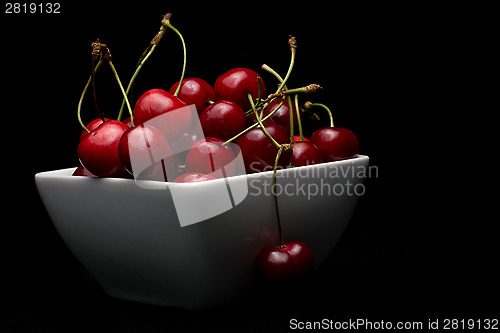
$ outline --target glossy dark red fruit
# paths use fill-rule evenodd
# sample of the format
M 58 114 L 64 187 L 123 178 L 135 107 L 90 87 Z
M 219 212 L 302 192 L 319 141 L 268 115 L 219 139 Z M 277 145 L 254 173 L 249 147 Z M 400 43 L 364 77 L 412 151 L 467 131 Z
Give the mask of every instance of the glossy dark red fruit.
M 185 167 L 187 172 L 196 172 L 206 174 L 210 174 L 218 178 L 233 176 L 235 171 L 235 154 L 229 145 L 223 146 L 224 141 L 220 139 L 212 137 L 206 137 L 196 142 L 187 154 Z
M 312 251 L 305 243 L 298 241 L 285 242 L 285 247 L 275 246 L 267 246 L 261 250 L 256 259 L 256 266 L 261 275 L 269 282 L 280 291 L 284 293 L 292 291 L 296 283 L 299 283 L 312 274 L 314 267 L 314 259 Z
M 335 127 L 325 127 L 319 129 L 314 132 L 310 139 L 318 148 L 321 152 L 325 162 L 342 160 L 357 157 L 359 153 L 359 144 L 356 136 L 350 129 Z
M 162 159 L 166 159 L 172 155 L 171 147 L 162 132 L 153 127 L 142 124 L 128 129 L 122 136 L 119 143 L 118 150 L 120 159 L 128 172 L 132 175 L 138 176 L 143 170 L 154 167 L 157 175 L 154 180 L 161 180 L 166 181 L 166 173 L 168 169 L 165 165 L 165 161 L 162 162 Z M 150 174 L 154 170 L 148 170 Z
M 143 94 L 136 103 L 134 110 L 134 124 L 137 126 L 155 118 L 153 125 L 163 132 L 168 140 L 175 139 L 186 131 L 191 126 L 192 115 L 189 108 L 184 108 L 187 104 L 175 96 L 161 89 L 152 89 Z M 162 117 L 157 116 L 168 114 L 168 116 Z
M 251 105 L 246 94 L 250 92 L 255 100 L 255 102 L 259 94 L 258 81 L 257 77 L 260 77 L 257 73 L 252 70 L 245 68 L 236 68 L 228 71 L 217 78 L 214 86 L 214 90 L 218 98 L 224 100 L 229 100 L 238 104 L 244 111 L 251 109 Z M 266 88 L 264 82 L 261 78 L 261 97 L 265 99 L 266 93 Z
M 206 137 L 216 137 L 226 141 L 242 131 L 246 128 L 246 117 L 242 108 L 237 104 L 230 101 L 222 100 L 214 103 L 206 108 L 200 116 L 200 122 Z
M 213 177 L 213 176 L 196 172 L 192 172 L 181 175 L 174 180 L 174 182 L 179 183 L 185 183 L 200 182 L 217 179 Z
M 292 162 L 292 166 L 298 167 L 303 166 L 309 165 L 318 164 L 323 162 L 322 153 L 312 142 L 308 141 L 303 141 L 301 142 L 295 142 L 293 146 Z
M 266 171 L 270 171 L 274 169 L 274 163 L 278 149 L 259 127 L 256 127 L 239 137 L 236 144 L 240 147 L 247 173 L 252 173 Z M 264 124 L 269 133 L 279 144 L 290 143 L 290 139 L 286 130 L 272 121 L 267 120 Z M 291 155 L 291 151 L 287 151 L 282 153 L 277 167 L 284 168 L 290 166 Z
M 103 123 L 103 122 L 101 118 L 97 118 L 90 122 L 86 127 L 89 131 L 91 131 L 93 130 Z M 86 135 L 87 137 L 88 132 L 84 130 L 83 130 L 81 135 L 80 138 L 80 142 Z M 111 119 L 105 118 L 103 119 L 106 121 L 107 121 Z
M 98 177 L 125 177 L 127 173 L 119 157 L 118 150 L 119 142 L 123 134 L 129 127 L 120 121 L 112 120 L 104 122 L 92 131 L 80 141 L 78 148 L 78 154 L 81 164 L 90 172 Z
M 209 104 L 209 101 L 216 101 L 216 96 L 214 90 L 210 84 L 203 80 L 199 78 L 187 78 L 183 80 L 183 81 L 177 97 L 189 105 L 194 104 L 196 107 L 198 114 L 201 114 L 204 110 Z M 179 82 L 177 82 L 170 88 L 169 93 L 174 94 L 177 89 Z

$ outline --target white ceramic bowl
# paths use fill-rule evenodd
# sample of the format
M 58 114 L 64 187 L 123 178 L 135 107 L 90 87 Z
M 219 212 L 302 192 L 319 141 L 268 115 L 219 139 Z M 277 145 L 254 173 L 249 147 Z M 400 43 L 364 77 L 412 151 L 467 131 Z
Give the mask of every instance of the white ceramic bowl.
M 278 243 L 278 238 L 274 205 L 271 190 L 272 171 L 198 183 L 180 184 L 149 181 L 145 187 L 129 179 L 101 179 L 71 176 L 75 168 L 38 173 L 34 178 L 45 206 L 59 233 L 73 253 L 96 279 L 106 293 L 113 297 L 153 304 L 193 309 L 199 309 L 226 304 L 240 297 L 254 282 L 254 258 L 263 247 Z M 364 193 L 363 181 L 368 169 L 369 158 L 365 155 L 352 159 L 278 171 L 277 176 L 280 212 L 285 240 L 301 240 L 308 244 L 314 253 L 316 266 L 320 265 L 333 249 L 353 213 L 358 197 Z M 211 208 L 205 204 L 214 198 L 222 186 L 232 188 L 246 188 L 247 192 L 233 202 L 236 206 L 208 219 L 181 226 L 173 196 L 196 212 Z

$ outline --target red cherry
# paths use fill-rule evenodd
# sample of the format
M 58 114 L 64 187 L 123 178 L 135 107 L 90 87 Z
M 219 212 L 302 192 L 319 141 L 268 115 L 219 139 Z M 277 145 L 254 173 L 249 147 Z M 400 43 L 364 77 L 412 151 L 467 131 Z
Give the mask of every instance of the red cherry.
M 249 110 L 251 106 L 246 93 L 251 93 L 255 100 L 259 96 L 258 79 L 259 75 L 255 72 L 246 68 L 236 68 L 228 71 L 219 77 L 217 79 L 214 86 L 214 90 L 218 98 L 224 100 L 229 100 L 238 104 L 244 110 Z M 266 88 L 264 82 L 261 77 L 261 97 L 265 98 L 266 94 Z
M 224 141 L 220 139 L 212 137 L 207 137 L 196 142 L 187 154 L 185 166 L 187 172 L 195 172 L 207 174 L 212 174 L 216 171 L 225 168 L 219 173 L 220 177 L 226 177 L 233 176 L 235 171 L 235 154 L 229 145 L 223 146 Z
M 136 103 L 134 110 L 134 121 L 135 125 L 139 125 L 158 116 L 168 113 L 169 117 L 160 117 L 156 119 L 155 126 L 163 132 L 167 139 L 171 140 L 179 136 L 187 130 L 191 124 L 192 115 L 189 109 L 180 109 L 188 105 L 187 104 L 175 96 L 161 89 L 152 89 L 143 94 Z
M 298 241 L 290 241 L 285 243 L 283 248 L 279 246 L 267 246 L 261 250 L 256 259 L 256 265 L 259 272 L 269 282 L 280 291 L 284 293 L 292 291 L 295 285 L 305 278 L 311 275 L 314 269 L 314 260 L 312 251 L 305 243 Z
M 120 121 L 112 120 L 104 122 L 92 131 L 80 141 L 78 148 L 78 154 L 81 164 L 90 172 L 98 177 L 121 177 L 126 175 L 127 173 L 120 160 L 118 152 L 118 147 L 120 139 L 123 134 L 129 127 Z
M 216 137 L 226 141 L 242 131 L 246 128 L 246 117 L 242 108 L 237 104 L 230 101 L 223 100 L 216 102 L 206 108 L 200 116 L 200 122 L 206 137 Z
M 171 148 L 167 140 L 161 131 L 153 127 L 142 124 L 138 126 L 130 128 L 123 134 L 119 142 L 118 151 L 120 159 L 128 172 L 132 175 L 139 176 L 140 173 L 148 168 L 148 180 L 153 174 L 157 175 L 153 180 L 159 180 L 166 181 L 166 174 L 168 169 L 165 164 L 165 158 L 172 156 Z
M 359 153 L 359 144 L 356 136 L 350 129 L 334 127 L 324 127 L 315 131 L 311 137 L 311 141 L 316 145 L 323 155 L 323 159 L 325 162 L 342 160 L 356 157 Z
M 196 172 L 192 172 L 181 175 L 174 180 L 174 182 L 179 183 L 185 183 L 200 182 L 217 179 L 213 177 L 213 176 Z
M 77 168 L 73 173 L 72 176 L 79 176 L 92 177 L 96 177 L 96 176 L 89 172 L 84 166 L 80 164 Z
M 308 141 L 303 141 L 301 142 L 295 142 L 293 146 L 292 163 L 293 166 L 297 167 L 316 164 L 323 163 L 322 153 L 312 142 Z
M 103 123 L 103 122 L 101 118 L 97 118 L 90 122 L 86 127 L 89 131 L 91 131 L 93 130 Z M 87 137 L 88 132 L 84 130 L 83 130 L 81 135 L 80 138 L 80 142 L 86 135 Z M 106 121 L 107 121 L 111 119 L 105 118 L 103 119 Z
M 239 137 L 236 143 L 240 148 L 245 165 L 246 173 L 252 173 L 264 171 L 270 171 L 274 169 L 274 164 L 278 149 L 259 127 L 256 127 Z M 273 122 L 268 119 L 264 124 L 266 129 L 273 138 L 280 144 L 290 143 L 290 139 L 287 131 L 282 127 Z M 278 163 L 278 167 L 284 168 L 290 165 L 291 154 L 290 150 L 285 152 L 283 152 Z
M 188 105 L 195 104 L 198 114 L 201 114 L 204 110 L 209 104 L 208 101 L 216 101 L 216 96 L 214 91 L 210 84 L 203 80 L 198 78 L 187 78 L 183 80 L 182 85 L 177 96 Z M 170 88 L 169 93 L 174 94 L 177 89 L 179 82 L 177 82 Z
M 300 135 L 294 135 L 294 142 L 298 142 L 305 141 L 309 142 L 310 140 L 304 136 L 303 135 L 303 140 L 300 139 Z

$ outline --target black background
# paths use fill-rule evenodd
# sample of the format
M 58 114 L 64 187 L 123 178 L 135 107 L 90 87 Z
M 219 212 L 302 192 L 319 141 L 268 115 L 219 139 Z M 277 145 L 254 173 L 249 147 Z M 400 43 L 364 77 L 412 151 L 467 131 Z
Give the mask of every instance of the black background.
M 0 332 L 88 332 L 246 331 L 287 330 L 291 318 L 307 321 L 328 319 L 339 320 L 366 318 L 376 321 L 426 320 L 436 318 L 498 318 L 498 257 L 499 249 L 498 218 L 490 213 L 497 198 L 495 151 L 487 145 L 496 142 L 488 124 L 495 122 L 495 111 L 487 101 L 492 92 L 493 71 L 490 8 L 414 4 L 396 5 L 327 2 L 239 3 L 223 4 L 191 2 L 87 2 L 61 2 L 60 14 L 5 14 L 2 7 L 1 26 L 1 130 L 3 183 L 1 236 L 1 295 Z M 127 82 L 140 55 L 159 28 L 162 13 L 173 11 L 172 23 L 183 33 L 188 49 L 187 77 L 200 77 L 213 84 L 218 76 L 233 67 L 249 67 L 261 73 L 268 87 L 274 87 L 275 80 L 259 68 L 264 62 L 285 75 L 289 63 L 288 34 L 296 35 L 299 46 L 289 88 L 318 82 L 325 89 L 307 99 L 331 106 L 337 126 L 351 128 L 358 136 L 362 154 L 368 155 L 379 173 L 366 180 L 367 193 L 361 197 L 353 218 L 331 257 L 316 273 L 316 282 L 307 296 L 293 298 L 245 299 L 235 306 L 198 313 L 109 299 L 73 256 L 55 230 L 39 198 L 33 179 L 37 172 L 77 166 L 76 147 L 81 130 L 76 119 L 76 104 L 90 72 L 90 43 L 98 37 L 111 48 L 114 63 L 123 81 Z M 151 88 L 168 88 L 179 79 L 183 55 L 179 40 L 170 30 L 137 78 L 136 96 Z M 109 69 L 103 67 L 97 78 L 97 93 L 104 115 L 115 118 L 121 95 Z M 82 112 L 86 123 L 96 117 L 88 97 Z M 327 124 L 326 114 L 317 124 L 308 119 L 308 129 Z

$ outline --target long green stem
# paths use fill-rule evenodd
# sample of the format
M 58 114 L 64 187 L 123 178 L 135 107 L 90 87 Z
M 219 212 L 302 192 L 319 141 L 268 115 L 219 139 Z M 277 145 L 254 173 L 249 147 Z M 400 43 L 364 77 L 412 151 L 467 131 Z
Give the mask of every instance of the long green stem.
M 278 201 L 278 197 L 276 189 L 277 184 L 276 186 L 277 179 L 276 175 L 278 163 L 282 153 L 284 149 L 284 146 L 280 146 L 275 159 L 273 174 L 272 183 L 272 190 L 274 201 L 276 213 L 277 222 L 278 230 L 279 235 L 280 247 L 283 248 L 285 247 L 284 242 L 284 238 L 282 230 L 280 218 Z
M 151 41 L 147 48 L 145 49 L 136 65 L 136 69 L 127 87 L 126 92 L 127 96 L 128 96 L 134 85 L 136 77 L 146 61 L 151 55 L 161 40 L 164 36 L 166 31 L 166 27 L 162 24 L 159 31 Z M 122 115 L 125 103 L 125 98 L 122 102 L 117 120 L 121 120 Z M 171 18 L 171 13 L 167 13 L 163 18 L 162 22 Z
M 316 92 L 322 88 L 320 85 L 316 84 L 309 84 L 309 85 L 302 87 L 298 88 L 290 89 L 286 91 L 286 94 L 307 93 L 311 93 Z
M 261 67 L 261 68 L 275 76 L 280 82 L 281 83 L 285 82 L 284 81 L 278 73 L 273 69 L 266 64 L 263 64 Z M 282 85 L 281 84 L 276 92 L 277 93 L 282 89 Z M 285 90 L 287 89 L 285 85 L 283 85 L 283 87 Z
M 136 65 L 136 68 L 139 67 L 142 62 L 148 55 L 153 47 L 154 46 L 158 44 L 152 44 L 150 43 L 147 48 L 143 51 L 143 53 L 138 61 Z
M 92 90 L 92 94 L 95 110 L 96 110 L 99 117 L 101 118 L 102 122 L 104 122 L 105 121 L 103 115 L 98 106 L 96 95 L 95 80 L 95 73 L 96 59 L 97 58 L 93 57 L 92 62 L 91 78 Z
M 80 98 L 78 105 L 77 112 L 77 116 L 79 123 L 84 130 L 88 133 L 90 133 L 90 132 L 83 123 L 81 117 L 81 108 L 83 100 L 84 97 L 92 81 L 92 75 L 91 75 L 87 82 L 81 95 Z M 99 60 L 97 64 L 93 70 L 94 74 L 100 68 L 102 64 L 102 60 Z
M 180 90 L 185 73 L 187 57 L 186 53 L 186 47 L 184 39 L 182 35 L 169 21 L 170 20 L 165 20 L 161 23 L 165 26 L 166 26 L 172 30 L 178 35 L 181 40 L 183 48 L 183 65 L 182 72 L 178 87 L 177 88 L 173 96 L 177 96 Z
M 270 134 L 265 127 L 255 107 L 251 93 L 247 93 L 247 97 L 251 105 L 252 109 L 253 109 L 259 125 L 262 130 L 266 136 L 270 139 L 275 146 L 279 149 L 281 146 Z
M 222 144 L 224 146 L 240 137 L 240 136 L 244 134 L 250 130 L 260 125 L 259 124 L 258 122 L 248 127 L 244 130 L 226 141 Z M 262 123 L 271 117 L 280 109 L 284 102 L 284 99 L 282 99 L 279 105 L 272 111 L 269 114 L 262 118 Z M 266 107 L 262 108 L 265 109 L 265 108 Z
M 295 56 L 296 52 L 292 50 L 291 55 L 291 59 L 287 74 L 281 83 L 277 91 L 278 91 L 282 90 L 290 75 L 292 71 L 294 64 L 295 60 Z
M 132 127 L 134 126 L 133 117 L 133 113 L 126 93 L 120 80 L 117 72 L 110 58 L 108 61 L 108 63 L 110 66 L 119 85 L 121 91 L 125 100 L 130 116 L 130 120 Z
M 299 129 L 300 141 L 303 141 L 303 131 L 300 116 L 300 110 L 298 100 L 298 94 L 296 94 L 295 97 L 295 105 L 297 116 L 297 120 Z
M 142 60 L 138 63 L 137 67 L 129 83 L 125 92 L 127 97 L 132 87 L 138 74 L 144 65 L 145 63 L 154 51 L 158 44 L 155 44 L 150 47 L 148 47 L 148 52 L 145 56 L 141 57 Z M 117 120 L 120 121 L 122 116 L 123 111 L 127 98 L 124 98 L 121 105 Z
M 257 104 L 258 106 L 261 102 L 262 94 L 262 80 L 260 76 L 257 76 L 258 90 Z

